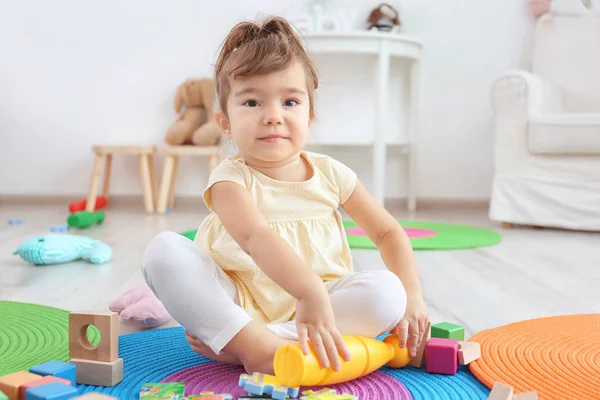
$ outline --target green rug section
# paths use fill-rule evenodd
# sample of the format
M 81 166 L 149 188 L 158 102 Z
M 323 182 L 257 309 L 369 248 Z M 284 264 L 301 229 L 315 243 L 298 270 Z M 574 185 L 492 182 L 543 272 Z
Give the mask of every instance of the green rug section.
M 418 228 L 436 231 L 437 235 L 431 237 L 417 238 L 411 238 L 410 242 L 414 250 L 437 250 L 466 249 L 493 245 L 501 242 L 501 235 L 495 231 L 472 226 L 451 224 L 447 223 L 422 221 L 398 221 L 400 225 L 406 228 Z M 375 244 L 367 237 L 347 234 L 350 248 L 376 249 Z M 358 226 L 354 221 L 344 221 L 344 225 L 345 229 L 354 228 Z
M 30 367 L 52 360 L 69 362 L 68 321 L 69 311 L 51 307 L 33 304 L 5 301 L 0 301 L 0 376 L 23 370 L 28 371 Z M 93 345 L 98 345 L 100 341 L 100 334 L 96 327 L 90 326 L 87 332 L 88 338 Z
M 189 231 L 185 231 L 180 234 L 188 238 L 193 241 L 195 238 L 197 231 L 198 230 L 191 230 Z

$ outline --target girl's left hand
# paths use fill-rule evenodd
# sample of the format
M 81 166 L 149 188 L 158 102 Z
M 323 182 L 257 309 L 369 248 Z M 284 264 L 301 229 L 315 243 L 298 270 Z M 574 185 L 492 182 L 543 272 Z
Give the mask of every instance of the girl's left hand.
M 426 306 L 422 297 L 420 296 L 413 298 L 409 296 L 407 299 L 407 307 L 404 317 L 396 327 L 391 332 L 397 332 L 401 348 L 405 347 L 409 336 L 417 340 L 410 340 L 409 356 L 416 357 L 419 345 L 426 335 L 426 331 L 429 320 L 429 315 Z

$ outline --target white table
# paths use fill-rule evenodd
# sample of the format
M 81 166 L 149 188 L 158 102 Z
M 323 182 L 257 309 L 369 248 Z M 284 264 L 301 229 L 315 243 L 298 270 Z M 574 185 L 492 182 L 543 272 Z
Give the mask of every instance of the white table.
M 384 204 L 385 188 L 385 176 L 387 148 L 385 126 L 388 111 L 387 104 L 389 84 L 390 57 L 398 57 L 410 60 L 410 87 L 407 140 L 402 143 L 394 143 L 395 147 L 400 145 L 407 158 L 407 184 L 408 210 L 412 212 L 416 209 L 416 146 L 419 127 L 419 102 L 420 62 L 422 50 L 422 45 L 418 40 L 401 34 L 373 31 L 337 32 L 310 33 L 304 34 L 309 52 L 313 53 L 336 54 L 334 53 L 378 55 L 378 59 L 374 72 L 377 76 L 376 126 L 373 142 L 369 144 L 373 147 L 373 195 L 380 204 Z

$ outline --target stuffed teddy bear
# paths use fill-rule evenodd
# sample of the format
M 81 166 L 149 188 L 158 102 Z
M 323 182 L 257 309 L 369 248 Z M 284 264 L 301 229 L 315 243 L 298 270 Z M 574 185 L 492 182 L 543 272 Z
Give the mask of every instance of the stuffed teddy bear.
M 180 145 L 189 144 L 199 146 L 211 146 L 219 144 L 221 136 L 219 128 L 213 116 L 213 106 L 215 95 L 215 89 L 213 79 L 189 79 L 180 85 L 176 94 L 174 103 L 175 109 L 179 116 L 178 120 L 174 122 L 168 130 L 165 139 L 168 144 L 173 145 Z M 182 105 L 186 108 L 182 112 Z

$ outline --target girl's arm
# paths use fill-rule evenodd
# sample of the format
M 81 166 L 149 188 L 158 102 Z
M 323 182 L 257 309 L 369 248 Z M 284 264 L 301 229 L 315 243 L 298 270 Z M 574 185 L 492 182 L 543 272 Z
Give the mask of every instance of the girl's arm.
M 422 291 L 417 269 L 410 243 L 403 229 L 395 218 L 369 194 L 360 181 L 358 181 L 354 192 L 342 206 L 348 214 L 363 230 L 380 251 L 383 260 L 388 269 L 399 277 L 403 284 L 409 298 L 422 296 Z

